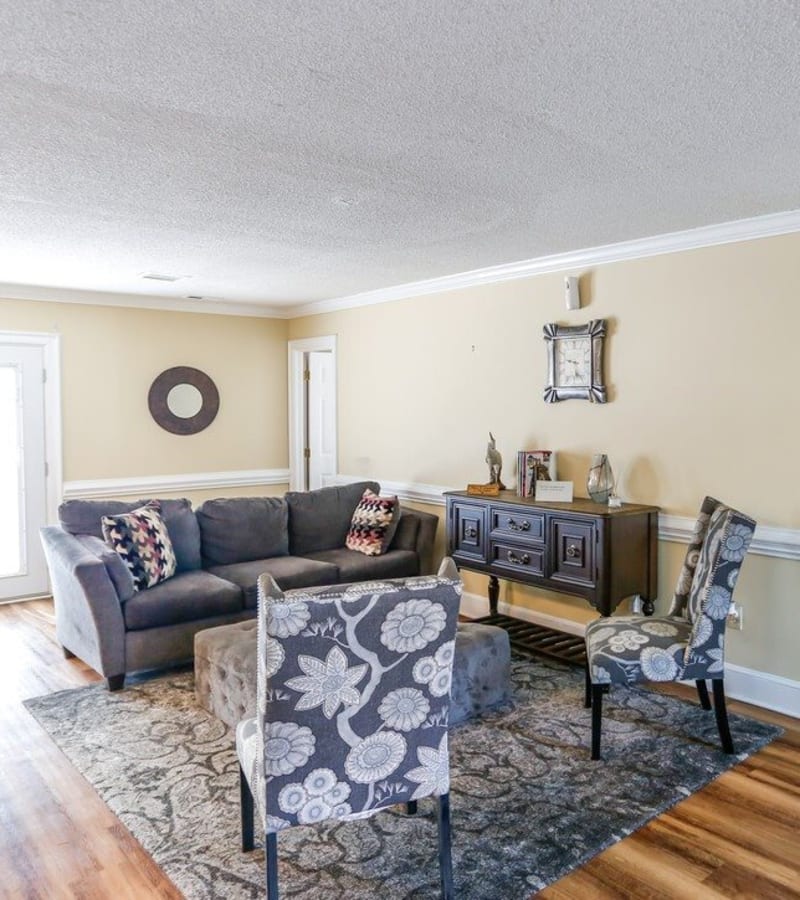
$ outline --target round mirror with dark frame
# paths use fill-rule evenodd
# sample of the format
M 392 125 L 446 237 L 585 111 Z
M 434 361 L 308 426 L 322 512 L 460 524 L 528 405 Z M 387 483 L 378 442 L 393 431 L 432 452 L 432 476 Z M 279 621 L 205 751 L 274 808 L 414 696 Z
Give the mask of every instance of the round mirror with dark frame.
M 177 366 L 163 371 L 153 382 L 148 393 L 148 404 L 151 415 L 158 425 L 172 433 L 182 435 L 196 434 L 209 426 L 216 416 L 219 408 L 219 393 L 212 379 L 199 369 L 186 366 Z

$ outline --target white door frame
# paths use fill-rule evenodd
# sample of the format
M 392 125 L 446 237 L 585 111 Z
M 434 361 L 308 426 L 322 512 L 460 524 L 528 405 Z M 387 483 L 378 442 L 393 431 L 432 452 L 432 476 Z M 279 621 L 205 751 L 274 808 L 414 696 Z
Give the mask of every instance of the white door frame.
M 338 432 L 338 419 L 336 413 L 337 392 L 336 367 L 336 335 L 329 335 L 288 341 L 288 401 L 290 490 L 304 490 L 305 460 L 303 454 L 306 405 L 303 374 L 304 368 L 304 354 L 313 351 L 327 351 L 333 353 L 334 369 L 334 421 Z M 334 446 L 338 448 L 338 433 L 334 437 Z M 338 472 L 338 458 L 336 468 Z
M 25 345 L 42 346 L 46 379 L 44 387 L 45 447 L 45 458 L 47 466 L 45 482 L 47 519 L 51 525 L 58 522 L 58 507 L 61 501 L 63 480 L 61 396 L 61 358 L 60 335 L 52 333 L 20 332 L 0 331 L 0 345 L 13 346 Z

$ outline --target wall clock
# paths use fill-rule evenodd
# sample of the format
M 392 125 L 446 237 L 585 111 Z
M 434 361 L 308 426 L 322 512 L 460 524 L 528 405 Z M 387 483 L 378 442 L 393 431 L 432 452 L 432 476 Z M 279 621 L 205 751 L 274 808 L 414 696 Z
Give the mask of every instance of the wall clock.
M 544 391 L 544 400 L 551 403 L 569 399 L 587 399 L 593 402 L 606 403 L 607 394 L 603 376 L 603 348 L 606 331 L 606 320 L 598 319 L 581 326 L 565 326 L 554 323 L 547 323 L 543 328 L 548 354 L 548 381 Z

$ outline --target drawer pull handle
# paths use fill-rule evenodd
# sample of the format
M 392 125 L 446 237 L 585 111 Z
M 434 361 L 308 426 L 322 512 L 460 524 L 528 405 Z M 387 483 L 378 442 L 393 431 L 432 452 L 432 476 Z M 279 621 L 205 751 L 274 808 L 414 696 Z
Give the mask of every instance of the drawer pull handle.
M 508 526 L 509 530 L 515 531 L 528 531 L 530 528 L 530 523 L 527 519 L 518 524 L 513 518 L 509 518 L 508 522 Z
M 530 561 L 530 556 L 526 553 L 521 556 L 521 557 L 512 551 L 508 551 L 507 554 L 508 561 L 515 564 L 524 565 L 528 565 Z
M 567 557 L 571 559 L 575 558 L 580 556 L 580 551 L 578 547 L 574 545 L 568 545 L 566 552 Z
M 477 527 L 473 525 L 465 526 L 464 532 L 465 536 L 469 538 L 475 538 L 478 533 Z

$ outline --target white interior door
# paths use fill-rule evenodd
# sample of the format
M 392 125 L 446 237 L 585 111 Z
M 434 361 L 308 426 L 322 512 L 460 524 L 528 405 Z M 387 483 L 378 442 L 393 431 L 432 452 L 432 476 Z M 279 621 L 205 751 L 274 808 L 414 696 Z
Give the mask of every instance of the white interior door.
M 338 474 L 337 453 L 337 423 L 336 404 L 337 341 L 335 335 L 325 335 L 288 341 L 289 482 L 291 491 L 304 491 L 318 486 L 325 474 Z M 310 364 L 316 370 L 316 379 L 310 380 Z M 315 408 L 309 411 L 309 393 Z M 314 449 L 313 475 L 310 455 Z M 319 386 L 323 386 L 323 393 L 315 389 Z M 308 391 L 311 384 L 316 388 Z
M 0 343 L 0 601 L 44 594 L 48 591 L 47 571 L 38 531 L 47 522 L 47 507 L 45 449 L 44 352 L 43 346 L 17 345 L 4 345 Z
M 308 464 L 308 490 L 322 487 L 324 475 L 333 475 L 336 471 L 336 446 L 335 365 L 334 354 L 329 351 L 313 351 L 308 353 L 307 366 L 309 375 L 307 381 L 307 444 L 309 451 Z

